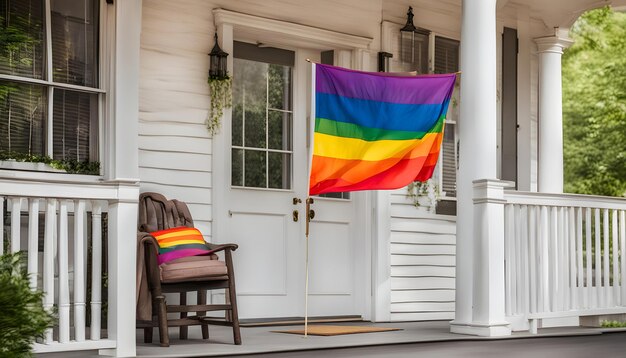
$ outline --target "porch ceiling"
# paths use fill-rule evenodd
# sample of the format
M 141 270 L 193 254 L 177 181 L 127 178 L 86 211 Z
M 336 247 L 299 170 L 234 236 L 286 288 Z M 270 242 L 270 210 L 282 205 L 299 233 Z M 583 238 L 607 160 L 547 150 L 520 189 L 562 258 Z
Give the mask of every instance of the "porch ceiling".
M 626 5 L 626 0 L 532 0 L 498 0 L 498 6 L 503 7 L 509 4 L 514 5 L 529 6 L 531 17 L 541 19 L 548 28 L 558 27 L 565 28 L 569 28 L 583 12 L 591 9 L 609 5 L 616 7 Z

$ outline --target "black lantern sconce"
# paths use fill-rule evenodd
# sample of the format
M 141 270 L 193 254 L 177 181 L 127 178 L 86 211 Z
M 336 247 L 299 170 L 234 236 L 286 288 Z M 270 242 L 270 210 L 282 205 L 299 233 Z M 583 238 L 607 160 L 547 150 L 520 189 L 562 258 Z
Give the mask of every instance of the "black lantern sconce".
M 378 72 L 389 72 L 390 70 L 390 60 L 393 56 L 393 54 L 386 52 L 378 52 Z
M 215 37 L 215 44 L 212 50 L 209 55 L 210 56 L 210 60 L 209 79 L 216 79 L 220 80 L 228 78 L 227 65 L 227 60 L 228 54 L 219 47 L 218 42 L 218 37 L 216 32 Z
M 431 31 L 415 26 L 413 22 L 413 18 L 414 16 L 412 7 L 409 7 L 407 14 L 407 21 L 404 27 L 400 29 L 400 60 L 404 63 L 410 64 L 410 70 L 423 74 L 428 72 L 428 56 L 429 38 Z

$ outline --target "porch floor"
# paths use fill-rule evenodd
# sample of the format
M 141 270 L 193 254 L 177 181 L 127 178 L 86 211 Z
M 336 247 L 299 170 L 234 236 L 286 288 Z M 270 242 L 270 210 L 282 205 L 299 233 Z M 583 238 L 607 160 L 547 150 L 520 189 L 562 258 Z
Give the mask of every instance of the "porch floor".
M 155 330 L 153 345 L 143 343 L 142 330 L 138 330 L 137 357 L 202 357 L 302 351 L 322 349 L 371 346 L 409 343 L 480 340 L 490 340 L 495 338 L 486 338 L 449 333 L 449 321 L 431 321 L 429 322 L 409 322 L 381 323 L 359 322 L 333 323 L 333 325 L 354 325 L 401 328 L 403 330 L 385 332 L 331 336 L 310 336 L 306 338 L 299 335 L 271 332 L 277 330 L 301 329 L 301 326 L 241 327 L 243 345 L 238 346 L 232 345 L 232 330 L 228 327 L 210 326 L 210 339 L 206 341 L 201 339 L 199 327 L 191 327 L 189 331 L 189 340 L 179 341 L 177 330 L 171 330 L 171 345 L 167 348 L 158 347 L 158 337 Z M 514 332 L 511 336 L 494 339 L 508 339 L 588 335 L 597 335 L 608 329 L 577 327 L 541 328 L 536 336 L 526 332 Z M 84 352 L 39 354 L 38 358 L 77 357 L 97 357 L 97 351 Z

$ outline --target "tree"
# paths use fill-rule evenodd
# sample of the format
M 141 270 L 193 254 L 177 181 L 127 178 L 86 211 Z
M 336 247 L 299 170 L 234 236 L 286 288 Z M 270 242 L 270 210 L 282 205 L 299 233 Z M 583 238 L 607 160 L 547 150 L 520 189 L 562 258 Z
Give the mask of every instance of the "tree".
M 614 196 L 626 196 L 626 55 L 626 14 L 605 7 L 590 11 L 581 16 L 569 32 L 576 43 L 563 55 L 563 101 L 565 192 Z

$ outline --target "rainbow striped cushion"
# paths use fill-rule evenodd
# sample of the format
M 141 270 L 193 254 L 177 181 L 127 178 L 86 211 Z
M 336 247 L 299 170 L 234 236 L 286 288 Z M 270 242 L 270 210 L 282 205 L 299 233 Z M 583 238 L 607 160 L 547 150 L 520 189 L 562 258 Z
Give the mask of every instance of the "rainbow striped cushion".
M 159 246 L 158 265 L 184 257 L 192 256 L 207 255 L 213 252 L 206 244 L 202 235 L 198 229 L 186 227 L 178 227 L 169 229 L 152 232 L 151 234 L 157 241 Z

